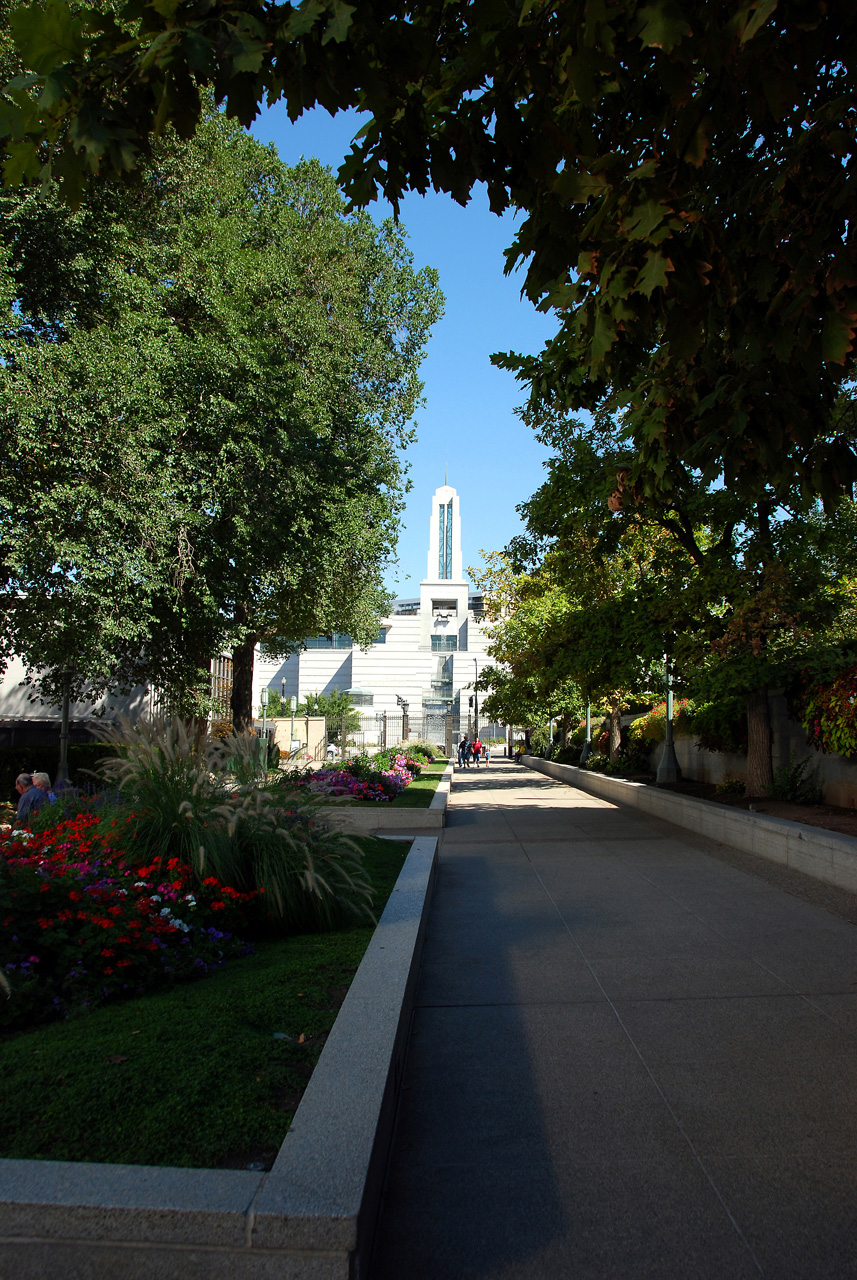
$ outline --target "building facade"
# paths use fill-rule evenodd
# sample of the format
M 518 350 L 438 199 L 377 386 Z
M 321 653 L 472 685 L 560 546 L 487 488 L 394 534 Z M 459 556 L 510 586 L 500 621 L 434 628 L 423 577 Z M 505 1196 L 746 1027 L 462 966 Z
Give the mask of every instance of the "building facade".
M 445 484 L 434 493 L 430 520 L 427 574 L 421 583 L 419 597 L 396 600 L 390 614 L 382 619 L 377 640 L 365 651 L 353 645 L 348 635 L 307 639 L 305 649 L 286 659 L 272 659 L 260 649 L 256 658 L 254 700 L 258 709 L 263 686 L 302 701 L 307 694 L 328 693 L 336 689 L 349 693 L 364 716 L 402 713 L 402 702 L 407 703 L 410 717 L 435 719 L 450 713 L 465 728 L 476 677 L 488 662 L 482 623 L 482 598 L 473 593 L 462 571 L 460 500 L 455 489 Z

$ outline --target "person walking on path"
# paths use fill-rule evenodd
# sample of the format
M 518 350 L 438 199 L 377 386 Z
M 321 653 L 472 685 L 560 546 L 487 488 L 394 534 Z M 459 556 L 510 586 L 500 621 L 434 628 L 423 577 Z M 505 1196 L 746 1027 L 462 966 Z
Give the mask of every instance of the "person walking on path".
M 486 742 L 483 748 L 483 756 L 486 768 L 490 762 L 490 744 Z
M 472 742 L 468 739 L 465 743 L 465 766 L 469 769 L 472 755 Z
M 16 813 L 16 826 L 20 826 L 29 820 L 30 816 L 39 810 L 48 802 L 48 798 L 44 791 L 34 784 L 33 776 L 28 773 L 20 773 L 16 779 L 15 788 L 18 793 L 19 797 Z
M 480 756 L 482 749 L 482 744 L 477 734 L 474 740 L 473 745 L 473 756 L 476 768 L 478 769 L 480 760 Z
M 466 747 L 467 741 L 466 736 L 463 735 L 458 745 L 458 764 L 459 768 L 463 768 L 465 763 Z

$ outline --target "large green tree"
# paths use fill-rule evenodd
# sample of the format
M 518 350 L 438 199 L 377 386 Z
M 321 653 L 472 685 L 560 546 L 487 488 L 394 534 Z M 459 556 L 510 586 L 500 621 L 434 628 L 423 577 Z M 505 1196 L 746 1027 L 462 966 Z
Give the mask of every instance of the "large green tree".
M 43 688 L 55 692 L 59 670 L 68 662 L 92 690 L 148 677 L 190 707 L 209 659 L 224 646 L 233 653 L 233 719 L 238 726 L 250 719 L 253 648 L 259 639 L 285 651 L 305 636 L 340 629 L 369 642 L 387 601 L 381 577 L 394 549 L 404 477 L 401 459 L 420 392 L 417 368 L 441 301 L 434 272 L 414 272 L 402 233 L 389 223 L 378 228 L 366 215 L 346 216 L 333 179 L 313 161 L 291 170 L 220 114 L 211 114 L 190 143 L 166 139 L 134 188 L 101 187 L 75 213 L 41 193 L 6 198 L 6 349 L 0 392 L 7 451 L 19 460 L 0 480 L 6 573 L 7 643 L 45 672 Z M 44 250 L 54 240 L 68 251 L 45 261 Z
M 592 424 L 542 418 L 537 422 L 542 440 L 557 450 L 546 483 L 523 508 L 528 532 L 510 550 L 528 572 L 529 592 L 553 605 L 541 626 L 534 627 L 529 663 L 591 683 L 607 693 L 605 681 L 620 684 L 623 671 L 630 689 L 664 652 L 687 690 L 708 696 L 739 695 L 746 700 L 749 736 L 747 784 L 751 794 L 763 794 L 772 782 L 767 690 L 781 686 L 807 665 L 823 671 L 842 664 L 845 645 L 857 646 L 850 610 L 857 559 L 854 503 L 845 498 L 827 515 L 795 485 L 791 494 L 776 496 L 772 487 L 754 501 L 719 482 L 710 484 L 688 469 L 674 468 L 669 500 L 650 495 L 628 468 L 628 445 L 621 422 L 601 414 Z
M 857 247 L 853 226 L 857 120 L 853 101 L 857 10 L 828 0 L 383 0 L 303 0 L 298 4 L 248 0 L 128 0 L 111 5 L 49 0 L 16 8 L 11 22 L 27 75 L 7 83 L 0 127 L 7 138 L 7 182 L 37 176 L 45 164 L 76 192 L 88 174 L 134 171 L 167 121 L 188 136 L 200 118 L 200 86 L 210 85 L 229 113 L 248 124 L 263 100 L 285 99 L 293 119 L 310 106 L 357 107 L 369 114 L 340 177 L 356 202 L 434 186 L 465 202 L 475 183 L 484 182 L 493 208 L 525 210 L 508 263 L 527 262 L 525 290 L 538 305 L 555 310 L 559 332 L 538 358 L 504 360 L 529 383 L 534 400 L 562 410 L 594 407 L 611 395 L 625 406 L 634 470 L 650 492 L 668 488 L 676 456 L 757 496 L 766 484 L 787 492 L 795 483 L 831 501 L 857 478 L 854 444 L 838 428 L 833 409 L 839 381 L 854 365 L 853 337 L 857 323 Z

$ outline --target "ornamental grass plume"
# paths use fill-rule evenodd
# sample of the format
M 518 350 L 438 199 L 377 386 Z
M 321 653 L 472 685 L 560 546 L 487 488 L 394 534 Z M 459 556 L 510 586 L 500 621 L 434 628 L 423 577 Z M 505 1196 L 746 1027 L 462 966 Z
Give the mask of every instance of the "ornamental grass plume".
M 103 821 L 113 820 L 115 834 L 141 859 L 163 867 L 173 857 L 192 870 L 198 882 L 211 875 L 241 891 L 262 893 L 268 916 L 279 928 L 302 929 L 328 928 L 350 914 L 371 918 L 371 891 L 358 848 L 341 833 L 328 830 L 316 817 L 317 800 L 305 789 L 287 789 L 260 767 L 258 739 L 248 733 L 218 739 L 174 717 L 132 721 L 123 716 L 117 724 L 99 729 L 96 736 L 111 745 L 118 754 L 99 763 L 98 773 L 119 790 L 116 807 Z

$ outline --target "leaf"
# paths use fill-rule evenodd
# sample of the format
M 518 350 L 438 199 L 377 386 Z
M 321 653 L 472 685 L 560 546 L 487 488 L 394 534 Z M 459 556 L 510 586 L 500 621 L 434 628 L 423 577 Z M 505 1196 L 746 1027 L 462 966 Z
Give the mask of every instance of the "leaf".
M 855 326 L 854 318 L 849 321 L 838 311 L 831 309 L 826 312 L 821 335 L 822 352 L 824 360 L 829 363 L 844 364 L 846 356 L 851 349 Z
M 646 255 L 645 263 L 638 275 L 634 285 L 635 291 L 643 293 L 646 297 L 650 297 L 655 288 L 666 288 L 668 273 L 675 270 L 671 260 L 654 250 L 649 250 Z
M 567 167 L 557 177 L 555 185 L 556 193 L 561 199 L 570 203 L 584 203 L 608 189 L 608 184 L 603 176 L 573 169 Z
M 600 362 L 613 345 L 616 339 L 616 331 L 609 316 L 603 309 L 599 309 L 596 315 L 593 338 L 591 345 L 591 359 L 593 364 Z
M 346 38 L 352 21 L 351 16 L 355 11 L 355 6 L 348 5 L 342 0 L 333 0 L 334 14 L 328 23 L 321 41 L 323 46 L 332 40 L 337 43 L 343 42 Z
M 149 0 L 150 7 L 166 19 L 172 22 L 179 6 L 180 0 Z
M 296 39 L 310 32 L 318 19 L 325 11 L 326 7 L 324 0 L 304 0 L 299 6 L 293 10 L 282 29 L 282 33 L 287 40 Z
M 776 8 L 778 0 L 757 0 L 754 10 L 741 35 L 741 44 L 743 45 L 753 37 L 767 20 Z
M 50 0 L 45 9 L 35 6 L 22 7 L 13 11 L 8 20 L 23 62 L 29 69 L 48 75 L 57 66 L 66 62 L 82 60 L 86 48 L 80 14 L 73 14 L 64 0 Z
M 631 239 L 646 239 L 671 212 L 669 207 L 660 202 L 649 200 L 638 206 L 634 209 L 628 219 L 622 222 L 622 230 Z
M 710 143 L 705 120 L 698 126 L 683 150 L 683 158 L 698 168 L 704 163 Z
M 645 6 L 639 12 L 637 21 L 641 24 L 638 34 L 644 47 L 656 47 L 668 52 L 686 36 L 691 34 L 691 28 L 685 19 L 678 5 L 671 0 L 662 0 L 662 2 Z
M 120 1064 L 128 1061 L 128 1057 L 121 1055 L 114 1055 L 106 1058 L 105 1061 L 112 1064 Z

